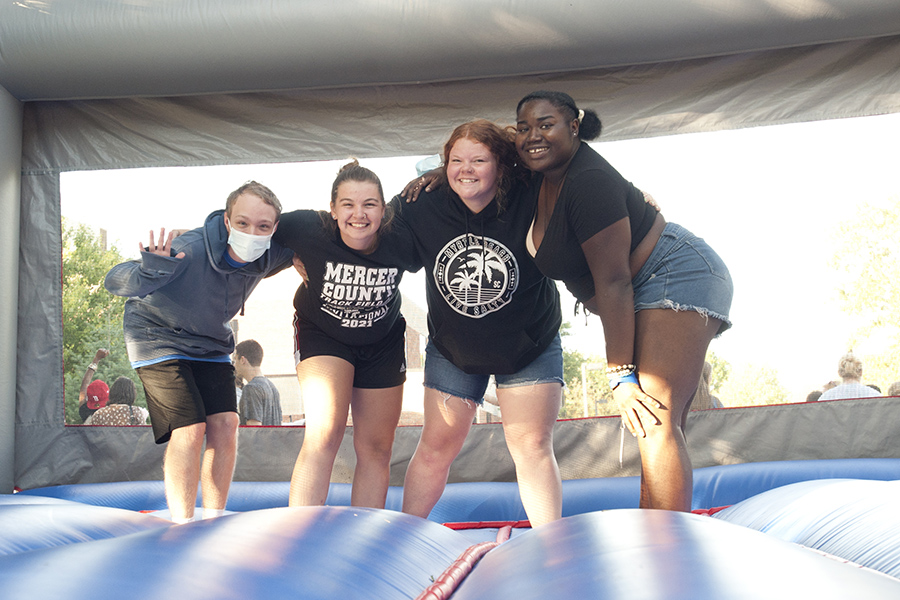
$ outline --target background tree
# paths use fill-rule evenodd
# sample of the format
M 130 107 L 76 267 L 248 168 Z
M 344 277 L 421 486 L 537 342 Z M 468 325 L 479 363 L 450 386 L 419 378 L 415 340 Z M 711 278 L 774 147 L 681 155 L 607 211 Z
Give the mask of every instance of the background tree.
M 732 369 L 730 363 L 718 356 L 715 352 L 709 351 L 705 360 L 710 363 L 712 367 L 710 379 L 710 390 L 714 395 L 720 392 L 730 376 Z
M 605 371 L 606 359 L 598 355 L 586 356 L 582 353 L 574 350 L 567 350 L 564 346 L 563 357 L 564 380 L 566 384 L 563 403 L 558 418 L 576 418 L 585 416 L 583 389 L 587 383 L 588 411 L 587 416 L 615 416 L 620 414 L 618 406 L 614 403 L 612 394 Z M 705 359 L 713 365 L 710 381 L 710 391 L 717 396 L 725 388 L 732 371 L 731 364 L 710 351 Z M 758 373 L 747 380 L 747 384 L 758 388 L 761 381 L 766 382 L 764 388 L 769 392 L 775 392 L 775 403 L 785 401 L 787 393 L 777 380 L 777 374 L 765 373 Z M 732 387 L 735 403 L 725 403 L 731 405 L 741 405 L 744 397 L 756 398 L 756 393 Z M 564 341 L 572 325 L 566 321 L 560 328 L 560 334 Z M 582 377 L 582 364 L 599 366 L 594 370 L 588 370 Z M 762 403 L 758 397 L 756 403 Z
M 777 370 L 772 367 L 747 364 L 735 368 L 728 378 L 716 392 L 724 406 L 734 407 L 739 406 L 777 404 L 790 402 L 789 394 L 786 388 L 780 383 Z M 805 399 L 798 399 L 795 401 L 802 401 Z
M 563 349 L 563 357 L 564 379 L 566 383 L 566 388 L 564 392 L 564 400 L 559 414 L 559 418 L 575 418 L 585 416 L 584 403 L 584 383 L 587 383 L 588 411 L 588 416 L 619 415 L 618 407 L 611 403 L 612 396 L 605 370 L 606 363 L 605 358 L 594 355 L 586 357 L 581 352 Z M 595 365 L 601 365 L 600 369 L 587 371 L 583 380 L 582 373 L 582 364 Z
M 620 414 L 617 406 L 612 401 L 612 394 L 605 371 L 606 365 L 606 358 L 598 355 L 586 356 L 580 352 L 573 350 L 566 350 L 564 341 L 563 358 L 564 380 L 566 384 L 562 406 L 558 418 L 576 418 L 585 416 L 584 389 L 587 383 L 588 416 L 612 416 Z M 564 340 L 569 333 L 572 323 L 564 322 L 560 328 L 560 334 Z M 600 366 L 595 370 L 588 370 L 582 378 L 582 364 Z
M 843 223 L 834 233 L 836 249 L 830 264 L 840 277 L 837 287 L 837 297 L 842 310 L 854 317 L 856 327 L 847 342 L 847 349 L 853 348 L 864 364 L 863 383 L 876 383 L 885 391 L 892 382 L 900 379 L 900 373 L 895 358 L 900 355 L 900 286 L 897 281 L 900 270 L 900 197 L 894 197 L 880 204 L 862 203 L 852 218 Z M 839 357 L 835 357 L 835 368 Z
M 101 362 L 94 377 L 110 384 L 123 374 L 136 382 L 138 393 L 136 404 L 146 406 L 145 396 L 137 375 L 131 367 L 126 354 L 122 326 L 125 298 L 110 295 L 103 286 L 103 281 L 110 268 L 124 259 L 116 248 L 106 250 L 103 239 L 83 224 L 71 224 L 64 218 L 62 223 L 63 271 L 63 354 L 65 386 L 65 414 L 67 423 L 79 425 L 78 400 L 81 381 L 98 348 L 107 348 L 111 354 Z

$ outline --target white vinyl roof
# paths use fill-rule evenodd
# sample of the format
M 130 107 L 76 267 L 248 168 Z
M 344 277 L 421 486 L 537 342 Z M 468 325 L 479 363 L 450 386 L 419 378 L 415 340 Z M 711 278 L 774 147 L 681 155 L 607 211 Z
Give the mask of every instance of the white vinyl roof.
M 20 101 L 182 95 L 467 80 L 664 62 L 895 35 L 900 34 L 900 3 L 896 0 L 369 0 L 191 0 L 7 0 L 0 4 L 0 85 Z

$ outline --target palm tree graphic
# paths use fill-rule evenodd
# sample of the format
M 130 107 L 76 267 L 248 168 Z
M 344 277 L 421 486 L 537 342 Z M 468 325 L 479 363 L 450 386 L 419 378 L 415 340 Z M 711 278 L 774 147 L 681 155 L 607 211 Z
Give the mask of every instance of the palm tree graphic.
M 506 267 L 503 262 L 498 259 L 496 253 L 483 249 L 479 252 L 468 253 L 468 259 L 463 268 L 456 272 L 456 277 L 451 281 L 451 285 L 458 285 L 461 292 L 467 292 L 475 285 L 477 295 L 474 304 L 478 304 L 482 302 L 483 281 L 485 277 L 488 283 L 493 283 L 496 274 L 506 275 Z M 494 287 L 499 287 L 501 282 L 499 277 Z M 472 269 L 471 273 L 465 269 Z

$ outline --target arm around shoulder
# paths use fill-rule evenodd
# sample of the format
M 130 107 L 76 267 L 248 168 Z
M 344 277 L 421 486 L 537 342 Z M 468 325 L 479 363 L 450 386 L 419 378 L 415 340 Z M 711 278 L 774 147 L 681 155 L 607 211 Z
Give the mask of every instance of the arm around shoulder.
M 294 256 L 294 251 L 279 244 L 273 241 L 269 251 L 271 253 L 270 260 L 270 267 L 266 275 L 268 277 L 274 275 L 291 266 Z

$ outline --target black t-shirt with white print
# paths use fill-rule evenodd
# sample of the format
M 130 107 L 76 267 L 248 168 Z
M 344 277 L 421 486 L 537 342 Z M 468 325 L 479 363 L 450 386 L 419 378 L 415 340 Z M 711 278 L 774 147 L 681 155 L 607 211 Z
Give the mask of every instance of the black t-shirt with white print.
M 395 243 L 389 244 L 380 243 L 371 254 L 361 254 L 344 244 L 336 227 L 331 227 L 329 213 L 309 210 L 298 210 L 282 214 L 274 238 L 276 242 L 294 251 L 305 265 L 309 281 L 300 285 L 294 297 L 294 306 L 300 318 L 311 322 L 332 338 L 349 345 L 370 345 L 383 339 L 395 324 L 401 313 L 401 297 L 398 287 L 404 270 L 418 269 L 416 253 L 410 244 Z
M 534 201 L 525 197 L 523 185 L 518 184 L 510 191 L 506 208 L 498 212 L 496 199 L 478 213 L 472 213 L 447 185 L 421 195 L 415 204 L 396 197 L 390 204 L 394 214 L 391 231 L 384 239 L 385 245 L 412 237 L 426 272 L 429 337 L 439 351 L 458 368 L 472 374 L 510 374 L 521 370 L 541 354 L 556 336 L 561 322 L 559 295 L 555 283 L 543 276 L 527 253 L 525 242 L 534 212 Z

